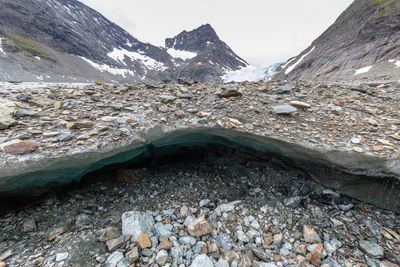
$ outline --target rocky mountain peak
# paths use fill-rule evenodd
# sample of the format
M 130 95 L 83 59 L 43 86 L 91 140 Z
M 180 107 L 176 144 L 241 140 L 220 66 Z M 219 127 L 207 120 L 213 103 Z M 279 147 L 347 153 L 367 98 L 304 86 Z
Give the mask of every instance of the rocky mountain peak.
M 112 22 L 96 11 L 80 2 L 75 0 L 0 0 L 0 73 L 0 80 L 37 81 L 80 81 L 84 82 L 96 80 L 133 82 L 144 81 L 172 81 L 178 78 L 192 79 L 197 81 L 220 80 L 225 71 L 237 69 L 247 64 L 241 59 L 223 42 L 219 39 L 214 29 L 208 23 L 192 31 L 184 31 L 177 36 L 166 40 L 167 49 L 141 42 L 119 26 Z M 184 55 L 172 53 L 184 49 Z M 168 48 L 175 49 L 171 54 Z
M 228 71 L 233 71 L 241 68 L 247 66 L 247 62 L 234 53 L 230 47 L 219 38 L 216 32 L 210 24 L 205 24 L 191 31 L 184 31 L 172 38 L 167 38 L 165 41 L 165 46 L 168 52 L 174 59 L 178 66 L 179 78 L 196 80 L 200 81 L 215 80 Z
M 195 29 L 190 31 L 184 31 L 172 38 L 166 38 L 165 43 L 166 48 L 173 48 L 179 50 L 183 50 L 196 52 L 203 51 L 208 48 L 212 45 L 226 45 L 219 38 L 216 32 L 210 24 L 205 24 Z

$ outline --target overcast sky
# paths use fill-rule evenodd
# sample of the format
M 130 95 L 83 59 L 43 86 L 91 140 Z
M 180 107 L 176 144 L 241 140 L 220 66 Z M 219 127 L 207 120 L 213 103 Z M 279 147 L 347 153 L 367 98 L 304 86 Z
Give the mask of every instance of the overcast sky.
M 205 23 L 210 23 L 221 39 L 225 42 L 240 56 L 250 63 L 260 65 L 267 65 L 282 61 L 296 55 L 310 45 L 312 41 L 331 25 L 342 12 L 354 1 L 352 0 L 203 0 L 79 0 L 95 9 L 142 41 L 163 47 L 165 38 L 174 36 L 184 30 L 191 30 Z

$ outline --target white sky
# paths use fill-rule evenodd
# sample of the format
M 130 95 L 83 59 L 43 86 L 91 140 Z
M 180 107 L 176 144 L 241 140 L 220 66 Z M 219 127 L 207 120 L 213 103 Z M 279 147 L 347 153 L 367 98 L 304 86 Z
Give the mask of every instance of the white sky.
M 310 45 L 312 41 L 331 25 L 341 13 L 351 4 L 354 0 L 112 0 L 79 0 L 100 12 L 106 17 L 126 30 L 139 40 L 150 43 L 154 45 L 163 46 L 165 38 L 174 36 L 184 30 L 191 30 L 203 24 L 208 23 L 215 29 L 221 40 L 225 42 L 241 57 L 250 63 L 258 65 L 267 65 L 282 61 L 296 55 Z

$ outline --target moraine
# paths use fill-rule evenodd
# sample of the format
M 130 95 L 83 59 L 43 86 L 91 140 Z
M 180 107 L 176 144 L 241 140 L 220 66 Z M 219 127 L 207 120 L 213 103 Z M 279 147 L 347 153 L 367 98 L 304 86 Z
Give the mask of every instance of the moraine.
M 71 86 L 50 86 L 40 89 L 19 88 L 2 91 L 2 99 L 7 102 L 1 119 L 5 127 L 0 133 L 1 148 L 0 189 L 3 193 L 42 187 L 53 182 L 65 183 L 80 179 L 84 174 L 112 164 L 134 161 L 138 156 L 165 150 L 164 153 L 173 153 L 173 146 L 197 146 L 204 144 L 250 149 L 262 154 L 271 154 L 290 162 L 307 173 L 316 181 L 340 192 L 361 200 L 398 211 L 400 207 L 398 199 L 399 157 L 399 116 L 395 109 L 399 100 L 398 83 L 367 86 L 352 86 L 299 83 L 283 87 L 291 90 L 281 91 L 281 84 L 258 83 L 216 84 L 184 84 L 90 85 L 82 88 Z M 289 115 L 274 114 L 274 109 L 287 104 L 297 105 Z M 344 181 L 358 181 L 355 186 Z

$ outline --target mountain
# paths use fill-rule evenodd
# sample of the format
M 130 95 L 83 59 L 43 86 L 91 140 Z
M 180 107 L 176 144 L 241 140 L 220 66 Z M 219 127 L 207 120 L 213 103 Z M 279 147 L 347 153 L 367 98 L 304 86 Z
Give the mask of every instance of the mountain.
M 280 67 L 279 72 L 274 76 L 274 80 L 329 80 L 333 81 L 350 80 L 400 79 L 400 0 L 355 0 L 339 17 L 335 23 L 331 26 L 306 49 L 297 56 L 290 59 Z
M 165 46 L 168 53 L 175 57 L 174 63 L 177 65 L 178 73 L 178 78 L 199 80 L 202 81 L 219 79 L 225 72 L 238 70 L 248 65 L 247 62 L 242 59 L 233 52 L 229 46 L 220 39 L 213 28 L 209 24 L 205 24 L 191 31 L 184 31 L 172 38 L 167 38 L 165 41 Z
M 193 31 L 202 34 L 202 27 L 215 34 L 203 38 L 217 43 L 216 49 L 212 50 L 201 47 L 199 43 L 193 42 L 187 45 L 193 48 L 189 51 L 196 51 L 198 59 L 194 58 L 186 61 L 175 58 L 169 54 L 167 48 L 159 47 L 139 41 L 123 29 L 110 21 L 96 11 L 76 0 L 0 0 L 0 80 L 35 81 L 79 81 L 83 82 L 97 80 L 121 82 L 153 81 L 162 80 L 174 80 L 183 72 L 185 78 L 205 80 L 209 77 L 215 78 L 226 69 L 238 68 L 244 64 L 228 58 L 225 54 L 231 51 L 216 35 L 210 25 L 203 26 Z M 215 60 L 214 72 L 200 71 L 197 67 L 189 68 L 191 62 L 200 62 L 200 57 L 205 57 Z M 232 58 L 240 58 L 232 53 Z M 214 64 L 205 60 L 204 64 Z M 182 71 L 184 65 L 188 67 Z M 219 50 L 225 45 L 224 50 Z

